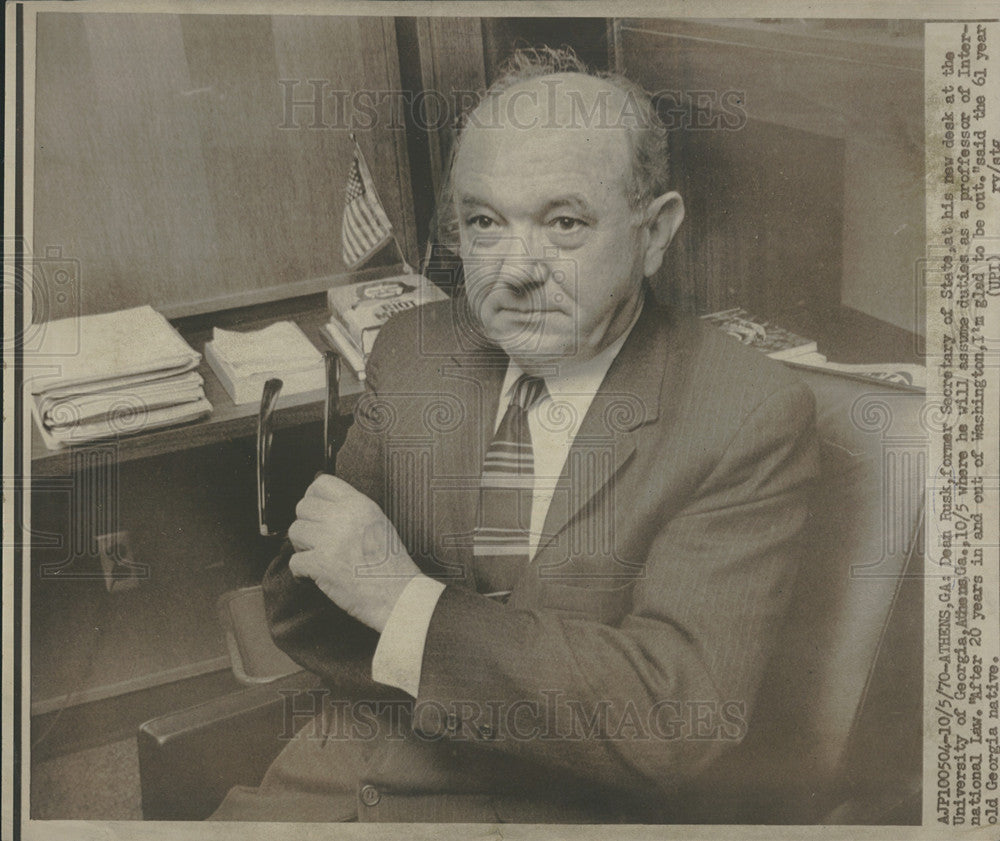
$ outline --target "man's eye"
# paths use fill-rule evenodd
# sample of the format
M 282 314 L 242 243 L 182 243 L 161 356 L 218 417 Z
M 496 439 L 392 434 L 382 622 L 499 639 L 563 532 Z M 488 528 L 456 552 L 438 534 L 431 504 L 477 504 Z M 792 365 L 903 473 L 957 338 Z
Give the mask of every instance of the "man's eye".
M 491 230 L 496 224 L 495 220 L 487 216 L 481 214 L 470 217 L 466 222 L 467 226 L 472 227 L 478 230 L 483 231 Z
M 575 217 L 561 216 L 553 219 L 550 223 L 558 232 L 568 233 L 577 231 L 586 225 L 584 221 Z

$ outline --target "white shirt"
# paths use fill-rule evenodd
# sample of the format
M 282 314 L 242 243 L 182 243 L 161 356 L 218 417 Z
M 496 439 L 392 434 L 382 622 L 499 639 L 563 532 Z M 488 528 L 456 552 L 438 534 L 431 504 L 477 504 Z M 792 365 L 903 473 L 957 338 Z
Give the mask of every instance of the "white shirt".
M 619 339 L 599 354 L 565 373 L 560 373 L 560 365 L 553 363 L 551 375 L 541 371 L 548 393 L 528 410 L 528 423 L 531 434 L 534 459 L 534 478 L 529 541 L 529 560 L 534 558 L 557 482 L 581 424 L 609 368 L 638 319 L 638 312 L 632 323 Z M 424 647 L 432 615 L 445 584 L 423 575 L 417 575 L 406 587 L 395 604 L 382 633 L 373 658 L 372 677 L 377 682 L 397 687 L 416 698 L 419 687 Z M 496 431 L 509 404 L 515 382 L 524 371 L 512 360 L 506 372 L 494 425 Z

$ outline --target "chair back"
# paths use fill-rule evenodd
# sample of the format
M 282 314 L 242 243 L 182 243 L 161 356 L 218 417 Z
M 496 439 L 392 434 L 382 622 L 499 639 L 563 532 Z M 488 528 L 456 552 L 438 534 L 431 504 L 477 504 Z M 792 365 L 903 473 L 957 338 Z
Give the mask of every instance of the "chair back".
M 918 693 L 915 705 L 903 698 L 888 699 L 902 709 L 919 710 L 922 627 L 918 621 L 912 634 L 887 633 L 902 596 L 922 607 L 922 582 L 917 579 L 921 556 L 927 437 L 923 394 L 826 372 L 799 370 L 799 375 L 815 392 L 821 449 L 821 468 L 807 541 L 788 614 L 778 635 L 776 649 L 766 671 L 743 743 L 700 780 L 698 791 L 711 790 L 703 805 L 705 818 L 714 822 L 804 823 L 816 821 L 844 796 L 857 752 L 851 749 L 877 669 L 901 661 L 918 664 L 908 688 Z M 731 798 L 720 796 L 722 792 L 739 792 Z M 906 605 L 907 615 L 914 616 L 913 605 Z M 913 724 L 919 734 L 919 712 Z M 890 639 L 893 651 L 884 649 Z

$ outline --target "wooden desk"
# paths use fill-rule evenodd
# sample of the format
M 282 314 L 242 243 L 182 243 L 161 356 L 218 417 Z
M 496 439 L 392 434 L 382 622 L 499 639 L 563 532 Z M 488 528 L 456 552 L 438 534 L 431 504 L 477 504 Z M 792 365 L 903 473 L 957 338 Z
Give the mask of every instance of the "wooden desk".
M 234 404 L 204 357 L 198 369 L 205 381 L 205 393 L 214 410 L 209 416 L 195 421 L 118 438 L 118 461 L 123 462 L 190 449 L 227 440 L 255 435 L 259 403 Z M 279 320 L 295 320 L 318 349 L 325 350 L 328 346 L 319 329 L 329 318 L 324 295 L 312 295 L 288 301 L 175 320 L 174 324 L 193 348 L 201 354 L 212 333 L 212 327 L 247 330 L 259 329 Z M 320 391 L 280 396 L 273 423 L 276 430 L 322 419 L 324 392 Z M 32 474 L 36 476 L 57 476 L 72 473 L 73 452 L 87 449 L 87 444 L 55 451 L 47 449 L 36 426 L 32 423 Z M 342 365 L 341 412 L 350 412 L 363 388 L 348 365 Z

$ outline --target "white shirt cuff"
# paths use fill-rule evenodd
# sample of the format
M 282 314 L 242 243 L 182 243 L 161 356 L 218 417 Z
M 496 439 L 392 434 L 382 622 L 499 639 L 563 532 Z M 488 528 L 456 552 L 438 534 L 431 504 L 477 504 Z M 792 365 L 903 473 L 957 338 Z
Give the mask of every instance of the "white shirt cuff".
M 445 585 L 424 575 L 417 575 L 407 585 L 398 599 L 389 616 L 375 651 L 372 666 L 372 677 L 376 682 L 393 686 L 403 690 L 415 698 L 419 690 L 424 647 L 432 615 Z

